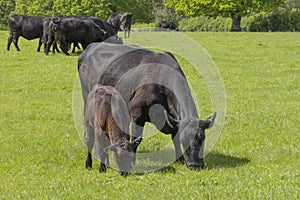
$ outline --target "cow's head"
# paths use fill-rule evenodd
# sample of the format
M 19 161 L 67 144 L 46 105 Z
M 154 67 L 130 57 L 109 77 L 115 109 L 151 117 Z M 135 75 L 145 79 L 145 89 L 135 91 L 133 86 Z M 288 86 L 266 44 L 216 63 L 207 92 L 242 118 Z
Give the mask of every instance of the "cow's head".
M 140 143 L 142 139 L 142 137 L 139 137 L 134 140 L 135 141 L 129 142 L 127 141 L 123 143 L 110 145 L 110 146 L 105 149 L 106 150 L 112 150 L 113 154 L 113 158 L 119 171 L 120 175 L 125 176 L 123 175 L 128 175 L 132 170 L 132 164 L 134 163 L 135 159 L 135 155 L 134 150 Z
M 131 22 L 132 14 L 130 13 L 126 13 L 122 14 L 122 15 L 120 19 L 120 28 L 122 31 L 126 31 L 129 27 L 127 26 L 129 26 Z
M 179 30 L 176 25 L 172 22 L 170 22 L 169 27 L 171 29 L 176 30 L 174 31 L 179 31 Z
M 205 130 L 212 127 L 214 123 L 214 121 L 216 117 L 216 113 L 215 113 L 206 120 L 191 120 L 187 122 L 181 123 L 182 124 L 180 130 L 180 139 L 182 144 L 185 151 L 185 155 L 186 163 L 187 167 L 191 169 L 197 169 L 204 168 L 204 161 L 203 157 L 204 151 L 205 134 Z

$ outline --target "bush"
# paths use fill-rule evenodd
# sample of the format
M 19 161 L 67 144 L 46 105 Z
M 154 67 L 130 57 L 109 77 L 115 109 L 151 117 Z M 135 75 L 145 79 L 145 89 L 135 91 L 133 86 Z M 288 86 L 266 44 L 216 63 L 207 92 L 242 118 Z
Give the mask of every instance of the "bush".
M 227 32 L 230 30 L 231 26 L 231 19 L 227 18 L 219 17 L 214 18 L 210 17 L 200 16 L 199 17 L 195 17 L 183 19 L 179 21 L 179 23 L 178 27 L 180 31 L 201 31 L 208 32 L 212 31 L 217 32 Z
M 277 32 L 296 31 L 300 31 L 300 13 L 298 12 L 293 12 L 295 11 L 289 12 L 285 11 L 283 12 L 275 12 L 268 14 L 261 14 L 257 16 L 255 16 L 249 27 L 249 31 L 256 32 L 262 32 L 270 31 Z

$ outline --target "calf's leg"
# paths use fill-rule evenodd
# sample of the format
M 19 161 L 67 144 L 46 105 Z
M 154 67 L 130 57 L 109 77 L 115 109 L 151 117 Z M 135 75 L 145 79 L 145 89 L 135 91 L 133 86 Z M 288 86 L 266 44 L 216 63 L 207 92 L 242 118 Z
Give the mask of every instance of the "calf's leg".
M 84 134 L 85 145 L 87 149 L 88 153 L 86 161 L 86 169 L 88 169 L 92 168 L 92 150 L 94 146 L 95 139 L 94 128 L 88 125 L 86 125 L 85 128 L 85 136 Z
M 107 142 L 107 137 L 105 133 L 101 130 L 97 130 L 95 131 L 96 143 L 96 149 L 98 153 L 99 156 L 100 154 L 100 164 L 99 171 L 100 173 L 105 172 L 108 164 L 108 154 L 104 149 L 108 146 L 106 140 Z

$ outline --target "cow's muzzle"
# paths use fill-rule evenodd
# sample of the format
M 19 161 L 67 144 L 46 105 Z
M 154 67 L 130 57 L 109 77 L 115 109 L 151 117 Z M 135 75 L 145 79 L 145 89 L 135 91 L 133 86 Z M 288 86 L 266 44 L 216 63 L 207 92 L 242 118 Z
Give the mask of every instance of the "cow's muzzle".
M 204 166 L 204 161 L 203 160 L 199 162 L 201 163 L 190 162 L 187 162 L 187 168 L 193 170 L 197 170 L 204 169 L 205 165 Z

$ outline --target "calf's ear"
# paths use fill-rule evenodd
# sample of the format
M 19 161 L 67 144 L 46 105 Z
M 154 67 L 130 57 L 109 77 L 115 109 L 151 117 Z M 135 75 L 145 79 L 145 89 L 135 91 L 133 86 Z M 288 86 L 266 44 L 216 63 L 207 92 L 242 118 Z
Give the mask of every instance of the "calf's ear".
M 206 120 L 205 121 L 201 120 L 200 121 L 201 126 L 205 129 L 210 128 L 214 125 L 214 122 L 217 114 L 216 112 Z

